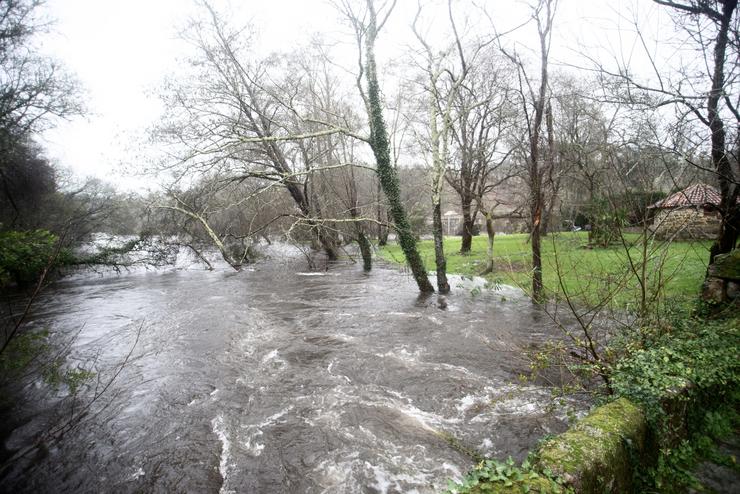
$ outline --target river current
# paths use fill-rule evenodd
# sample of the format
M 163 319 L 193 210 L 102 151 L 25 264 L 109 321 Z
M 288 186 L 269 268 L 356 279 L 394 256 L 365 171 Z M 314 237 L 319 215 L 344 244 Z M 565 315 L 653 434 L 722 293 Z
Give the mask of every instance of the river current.
M 554 403 L 550 389 L 518 381 L 529 368 L 524 353 L 558 332 L 548 317 L 515 289 L 479 290 L 475 281 L 452 278 L 453 293 L 446 297 L 420 297 L 411 276 L 383 265 L 366 274 L 355 264 L 333 264 L 308 272 L 302 258 L 288 255 L 256 263 L 243 271 L 187 269 L 70 276 L 57 283 L 43 294 L 29 325 L 48 328 L 59 341 L 67 338 L 71 347 L 67 365 L 94 366 L 97 380 L 104 384 L 131 351 L 131 357 L 103 396 L 90 409 L 81 423 L 4 481 L 3 490 L 12 492 L 385 493 L 444 491 L 448 479 L 458 479 L 476 463 L 468 451 L 496 457 L 522 459 L 543 435 L 564 430 L 569 411 L 583 409 L 583 402 Z M 27 417 L 6 442 L 6 449 L 19 448 L 51 423 L 44 409 L 54 406 L 47 393 L 26 408 Z M 95 382 L 85 385 L 81 401 L 93 395 Z M 38 383 L 27 391 L 32 398 L 45 385 Z

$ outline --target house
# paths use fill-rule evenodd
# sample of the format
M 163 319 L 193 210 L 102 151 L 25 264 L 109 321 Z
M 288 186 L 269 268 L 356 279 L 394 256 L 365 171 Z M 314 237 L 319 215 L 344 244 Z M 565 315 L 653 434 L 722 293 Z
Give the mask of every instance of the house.
M 652 229 L 656 237 L 668 239 L 714 239 L 718 235 L 721 220 L 719 209 L 721 196 L 717 189 L 706 184 L 701 183 L 689 186 L 650 206 L 649 209 L 655 210 L 655 214 Z
M 463 227 L 463 215 L 454 210 L 449 210 L 442 215 L 443 235 L 449 236 L 460 235 Z M 485 221 L 481 214 L 476 215 L 475 224 L 478 230 L 479 231 L 485 228 Z

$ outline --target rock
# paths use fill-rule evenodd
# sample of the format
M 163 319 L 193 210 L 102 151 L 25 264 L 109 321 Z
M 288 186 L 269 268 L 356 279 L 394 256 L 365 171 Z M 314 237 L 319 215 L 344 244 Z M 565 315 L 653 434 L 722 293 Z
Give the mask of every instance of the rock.
M 633 476 L 633 458 L 640 458 L 644 453 L 647 430 L 647 424 L 644 414 L 640 409 L 625 398 L 621 398 L 615 401 L 597 408 L 566 432 L 543 443 L 539 453 L 539 464 L 565 479 L 568 485 L 580 493 L 631 492 Z
M 707 277 L 702 286 L 702 298 L 705 302 L 716 303 L 722 303 L 725 299 L 725 281 L 722 279 L 714 277 Z
M 694 474 L 701 486 L 701 491 L 690 489 L 689 494 L 712 492 L 732 494 L 740 494 L 740 471 L 737 466 L 733 467 L 726 465 L 720 464 L 716 458 L 704 461 L 694 469 Z M 740 457 L 740 436 L 734 434 L 719 441 L 718 453 L 727 458 L 736 458 Z
M 729 300 L 736 300 L 740 299 L 740 283 L 733 281 L 728 281 L 726 288 L 726 295 Z
M 726 254 L 721 254 L 716 256 L 712 265 L 710 265 L 708 272 L 709 276 L 734 281 L 740 281 L 740 249 L 736 249 Z

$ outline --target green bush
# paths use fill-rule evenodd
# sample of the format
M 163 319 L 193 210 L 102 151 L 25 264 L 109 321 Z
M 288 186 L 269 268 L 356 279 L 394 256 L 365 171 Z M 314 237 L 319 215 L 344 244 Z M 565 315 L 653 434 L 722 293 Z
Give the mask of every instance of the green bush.
M 50 262 L 54 256 L 55 248 L 58 238 L 53 234 L 45 230 L 35 230 L 33 231 L 10 231 L 0 232 L 0 287 L 15 283 L 22 286 L 32 283 L 36 280 L 43 270 Z
M 688 393 L 722 403 L 740 383 L 740 361 L 737 357 L 740 346 L 740 330 L 737 318 L 722 321 L 688 320 L 661 336 L 646 348 L 635 351 L 632 355 L 617 364 L 613 378 L 612 387 L 616 393 L 642 405 L 652 422 L 659 421 L 663 413 L 662 402 L 666 395 L 674 391 L 688 387 Z
M 627 192 L 619 196 L 616 203 L 623 204 L 626 209 L 626 216 L 627 222 L 631 225 L 640 225 L 645 221 L 649 222 L 652 221 L 656 209 L 648 209 L 652 205 L 666 197 L 666 193 L 659 191 L 649 191 L 637 192 Z
M 602 247 L 607 247 L 612 243 L 619 239 L 623 227 L 627 225 L 627 211 L 623 208 L 615 208 L 607 199 L 597 199 L 590 205 L 591 229 L 589 236 L 589 243 Z
M 447 494 L 509 493 L 533 493 L 564 494 L 573 493 L 572 489 L 563 486 L 562 479 L 556 477 L 548 470 L 543 471 L 535 467 L 529 458 L 518 467 L 512 459 L 508 458 L 505 462 L 489 459 L 481 461 L 473 470 L 468 473 L 460 484 L 449 480 Z

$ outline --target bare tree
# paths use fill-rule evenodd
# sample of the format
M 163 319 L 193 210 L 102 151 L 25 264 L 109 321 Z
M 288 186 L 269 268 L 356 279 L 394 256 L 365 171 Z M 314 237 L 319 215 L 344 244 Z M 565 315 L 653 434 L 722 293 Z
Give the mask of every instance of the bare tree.
M 159 136 L 169 142 L 179 156 L 175 165 L 168 161 L 166 167 L 175 171 L 176 180 L 212 172 L 235 183 L 253 180 L 273 183 L 286 190 L 295 203 L 300 222 L 310 228 L 330 260 L 337 259 L 337 238 L 331 222 L 325 220 L 316 187 L 313 181 L 317 169 L 324 168 L 324 159 L 331 146 L 330 136 L 341 133 L 354 134 L 346 127 L 341 115 L 328 108 L 317 87 L 318 81 L 294 60 L 276 57 L 258 59 L 249 49 L 249 39 L 243 30 L 230 31 L 222 18 L 206 3 L 209 22 L 194 22 L 186 35 L 198 51 L 196 74 L 187 82 L 174 85 L 166 98 L 171 114 L 168 122 L 158 129 Z
M 77 82 L 53 60 L 36 54 L 32 45 L 34 37 L 47 26 L 38 19 L 39 7 L 44 3 L 39 0 L 1 0 L 0 5 L 0 127 L 3 146 L 7 146 L 8 140 L 38 132 L 51 126 L 55 118 L 78 115 L 83 111 Z
M 532 17 L 537 26 L 540 61 L 540 71 L 538 81 L 530 76 L 522 59 L 517 53 L 504 50 L 505 54 L 516 67 L 518 84 L 517 94 L 525 121 L 525 133 L 528 145 L 525 153 L 526 165 L 526 180 L 529 192 L 529 208 L 533 274 L 532 281 L 532 300 L 541 303 L 543 296 L 541 239 L 547 206 L 545 190 L 546 182 L 553 180 L 554 140 L 552 126 L 552 112 L 549 100 L 549 80 L 548 61 L 556 4 L 556 0 L 540 0 L 533 10 Z
M 737 89 L 739 39 L 737 8 L 738 0 L 696 0 L 682 1 L 655 0 L 658 4 L 673 8 L 679 15 L 679 25 L 685 25 L 692 38 L 700 43 L 702 51 L 709 51 L 709 46 L 704 39 L 714 34 L 711 44 L 713 63 L 707 66 L 706 78 L 711 81 L 704 109 L 700 105 L 702 100 L 683 93 L 680 86 L 674 95 L 679 97 L 679 103 L 687 107 L 709 130 L 711 137 L 711 161 L 717 176 L 721 194 L 720 212 L 722 218 L 719 235 L 710 252 L 710 263 L 717 254 L 726 253 L 735 248 L 740 232 L 740 205 L 738 201 L 740 194 L 740 171 L 737 154 L 740 149 L 737 132 L 740 128 L 740 93 L 732 94 L 732 89 Z M 734 116 L 736 131 L 735 142 L 728 142 L 724 115 Z M 709 31 L 702 20 L 710 21 L 714 32 Z M 683 17 L 687 17 L 693 22 L 685 23 Z M 729 60 L 730 67 L 725 67 Z
M 452 130 L 453 151 L 451 165 L 447 170 L 445 178 L 460 198 L 463 221 L 461 249 L 462 254 L 470 252 L 474 225 L 478 214 L 483 214 L 487 220 L 487 226 L 493 227 L 494 206 L 487 197 L 497 188 L 507 182 L 514 172 L 509 160 L 513 147 L 509 145 L 510 129 L 516 117 L 513 106 L 509 103 L 510 95 L 509 80 L 504 74 L 505 70 L 491 51 L 484 54 L 472 68 L 466 83 L 457 96 L 455 102 L 455 121 Z M 491 240 L 494 231 L 487 228 Z
M 429 133 L 429 146 L 432 164 L 431 171 L 431 190 L 433 230 L 437 283 L 438 293 L 448 293 L 450 288 L 446 275 L 446 261 L 444 253 L 444 244 L 441 207 L 441 199 L 449 155 L 449 145 L 453 122 L 453 103 L 469 71 L 469 67 L 455 23 L 451 0 L 447 4 L 450 24 L 454 35 L 454 40 L 447 49 L 436 55 L 430 43 L 421 35 L 417 24 L 422 13 L 422 6 L 419 2 L 416 16 L 412 25 L 412 29 L 423 50 L 424 58 L 425 81 L 424 85 L 427 98 Z M 459 68 L 449 67 L 447 59 L 453 51 L 457 53 Z
M 35 36 L 47 27 L 39 18 L 39 9 L 44 2 L 37 0 L 1 0 L 0 5 L 0 201 L 3 211 L 0 217 L 4 227 L 24 228 L 24 215 L 32 214 L 38 205 L 38 198 L 54 190 L 55 180 L 53 168 L 43 157 L 41 148 L 33 143 L 37 133 L 52 127 L 57 119 L 80 115 L 83 111 L 77 82 L 52 59 L 37 54 L 34 45 Z

